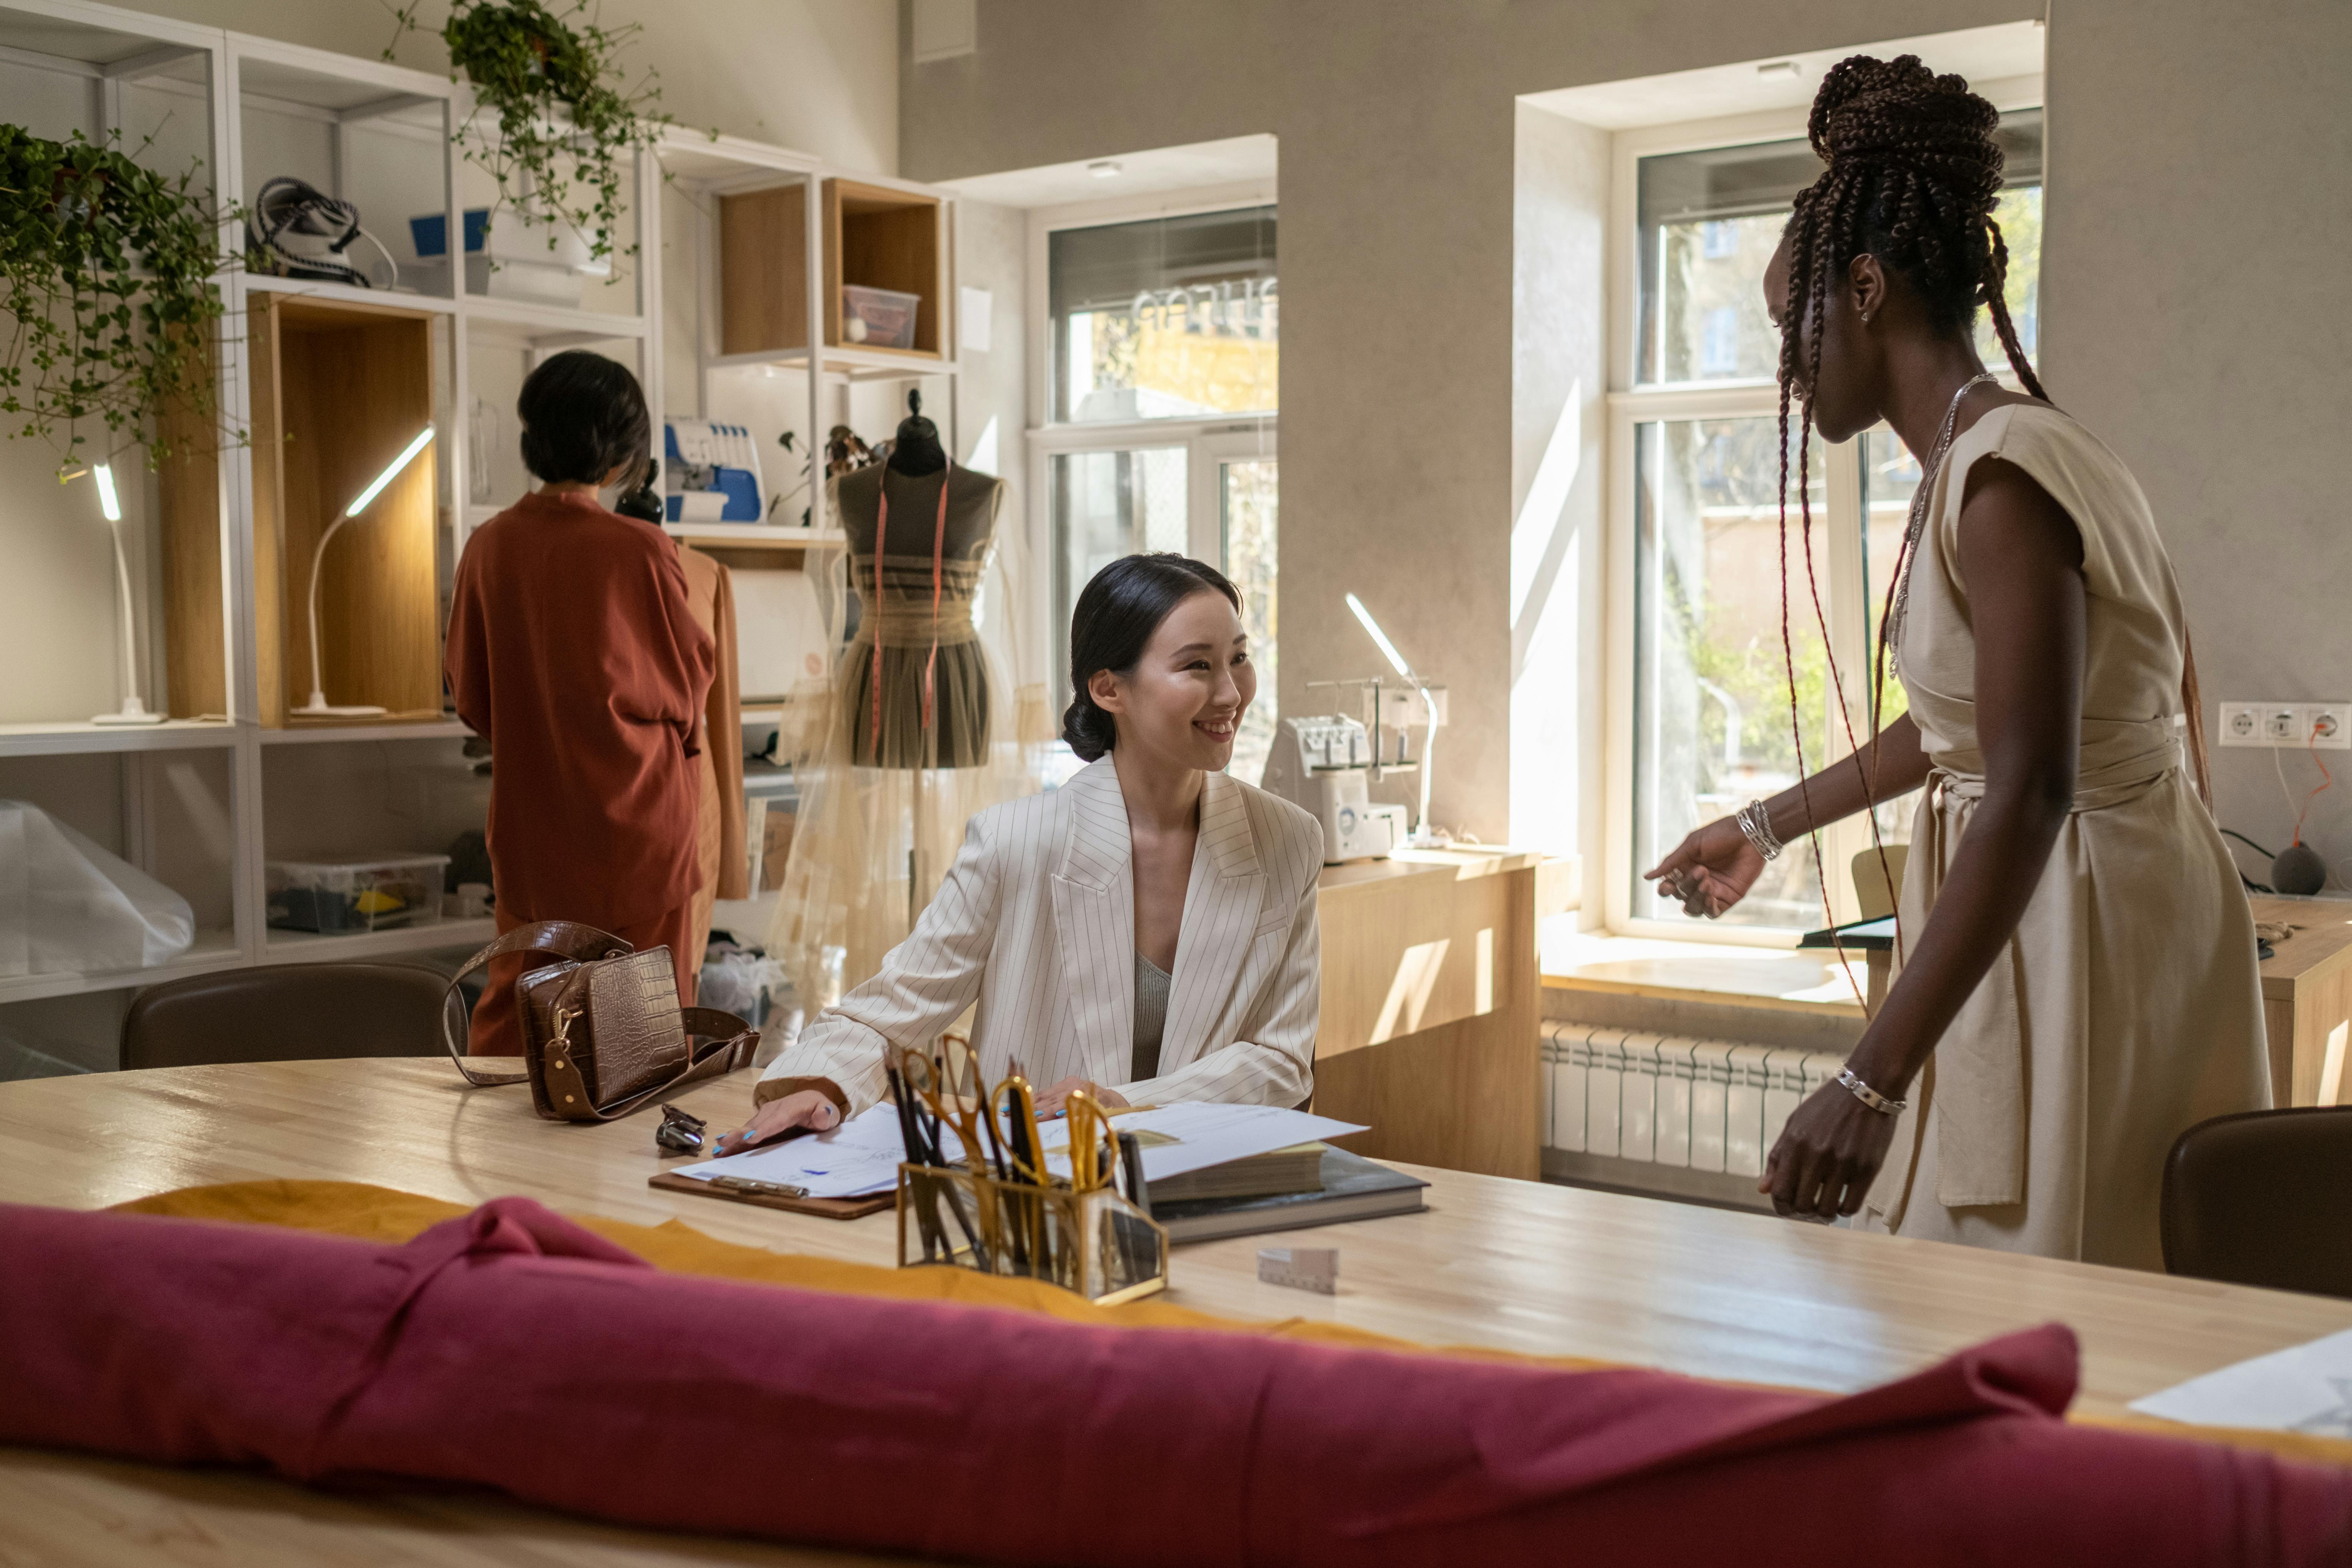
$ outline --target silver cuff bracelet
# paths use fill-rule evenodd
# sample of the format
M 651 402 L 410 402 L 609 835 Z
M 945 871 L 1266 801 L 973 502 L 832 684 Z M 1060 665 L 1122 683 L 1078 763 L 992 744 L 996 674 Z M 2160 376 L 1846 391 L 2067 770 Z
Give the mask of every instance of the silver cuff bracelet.
M 1891 1117 L 1899 1115 L 1906 1107 L 1906 1101 L 1889 1099 L 1873 1089 L 1848 1068 L 1841 1070 L 1834 1081 L 1872 1110 Z

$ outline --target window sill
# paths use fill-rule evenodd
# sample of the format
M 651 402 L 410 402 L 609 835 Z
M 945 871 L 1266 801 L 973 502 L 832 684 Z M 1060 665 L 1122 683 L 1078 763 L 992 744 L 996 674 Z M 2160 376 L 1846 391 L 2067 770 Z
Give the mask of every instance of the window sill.
M 1570 921 L 1546 921 L 1539 938 L 1542 983 L 1545 988 L 1644 996 L 1672 1000 L 1729 1001 L 1750 1006 L 1859 1019 L 1864 1014 L 1854 987 L 1868 988 L 1863 955 L 1853 955 L 1850 982 L 1835 954 L 1574 931 Z

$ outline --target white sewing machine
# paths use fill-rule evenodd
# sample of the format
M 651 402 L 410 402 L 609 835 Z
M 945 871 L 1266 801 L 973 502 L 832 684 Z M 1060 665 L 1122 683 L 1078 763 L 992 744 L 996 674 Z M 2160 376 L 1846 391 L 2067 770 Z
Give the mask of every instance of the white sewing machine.
M 1402 805 L 1370 804 L 1367 784 L 1374 758 L 1371 738 L 1361 721 L 1340 715 L 1281 719 L 1264 773 L 1263 788 L 1315 814 L 1323 824 L 1325 864 L 1387 856 L 1408 837 L 1407 810 Z

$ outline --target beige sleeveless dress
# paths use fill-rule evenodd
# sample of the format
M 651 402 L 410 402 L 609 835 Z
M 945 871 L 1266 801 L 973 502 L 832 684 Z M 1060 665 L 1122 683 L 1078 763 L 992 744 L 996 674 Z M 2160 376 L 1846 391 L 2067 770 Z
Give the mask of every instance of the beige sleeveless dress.
M 1969 471 L 1979 459 L 1995 456 L 2030 473 L 2074 520 L 2082 535 L 2088 604 L 2078 781 L 2072 812 L 2011 942 L 1934 1051 L 1858 1224 L 1904 1236 L 2160 1270 L 2159 1194 L 2163 1161 L 2178 1134 L 2200 1120 L 2271 1104 L 2255 942 L 2249 907 L 2216 826 L 2186 773 L 2180 715 L 2185 620 L 2175 576 L 2143 493 L 2116 455 L 2061 412 L 2016 404 L 1993 410 L 1957 437 L 1935 481 L 1909 594 L 1899 668 L 1933 773 L 1918 810 L 1900 905 L 1906 946 L 1923 931 L 1985 784 L 1975 721 L 1973 617 L 1958 563 L 1958 523 Z

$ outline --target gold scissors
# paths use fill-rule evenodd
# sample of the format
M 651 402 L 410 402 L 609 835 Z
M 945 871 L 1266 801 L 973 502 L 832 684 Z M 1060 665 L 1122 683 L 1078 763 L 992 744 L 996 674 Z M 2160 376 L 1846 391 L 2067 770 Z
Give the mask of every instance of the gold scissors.
M 980 1124 L 983 1106 L 978 1091 L 976 1065 L 968 1045 L 958 1036 L 944 1037 L 938 1060 L 921 1052 L 907 1051 L 899 1068 L 903 1077 L 936 1118 L 954 1129 L 961 1142 L 964 1161 L 975 1174 L 990 1174 Z
M 1116 1142 L 1108 1114 L 1092 1095 L 1082 1089 L 1072 1090 L 1066 1100 L 1073 1192 L 1089 1192 L 1104 1186 L 1108 1169 L 1099 1145 L 1106 1138 Z
M 992 1092 L 989 1108 L 992 1121 L 1000 1115 L 1003 1118 L 1005 1155 L 1013 1178 L 1040 1187 L 1053 1184 L 1040 1151 L 1038 1128 L 1031 1085 L 1016 1068 L 1013 1075 L 1000 1082 Z

